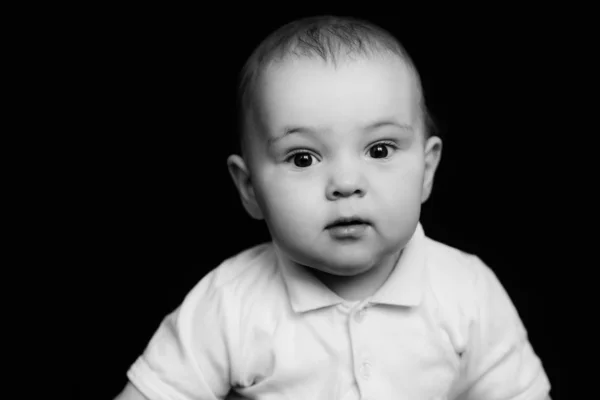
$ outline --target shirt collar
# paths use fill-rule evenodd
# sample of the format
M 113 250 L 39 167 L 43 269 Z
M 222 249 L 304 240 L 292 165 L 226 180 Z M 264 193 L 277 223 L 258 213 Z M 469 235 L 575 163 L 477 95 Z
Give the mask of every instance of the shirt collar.
M 424 249 L 425 235 L 422 227 L 419 222 L 410 240 L 403 250 L 402 254 L 390 276 L 379 290 L 369 299 L 369 303 L 376 303 L 400 306 L 415 306 L 421 303 L 424 284 L 424 275 L 425 253 Z M 275 244 L 275 250 L 277 257 L 277 262 L 287 289 L 292 308 L 296 312 L 304 312 L 339 304 L 346 301 L 329 289 L 313 275 L 304 269 L 290 262 L 281 253 L 279 249 Z

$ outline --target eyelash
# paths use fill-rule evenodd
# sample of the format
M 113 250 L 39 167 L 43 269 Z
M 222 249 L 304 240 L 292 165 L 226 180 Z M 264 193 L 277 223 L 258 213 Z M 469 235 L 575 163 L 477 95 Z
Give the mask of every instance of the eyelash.
M 290 163 L 293 161 L 293 157 L 296 155 L 301 154 L 309 154 L 315 157 L 316 159 L 316 157 L 312 151 L 305 149 L 299 149 L 293 151 L 286 156 L 285 161 L 286 163 Z M 369 147 L 367 151 L 367 152 L 372 148 L 378 145 L 386 145 L 392 148 L 392 152 L 398 150 L 398 144 L 393 141 L 385 140 L 374 143 L 370 146 Z

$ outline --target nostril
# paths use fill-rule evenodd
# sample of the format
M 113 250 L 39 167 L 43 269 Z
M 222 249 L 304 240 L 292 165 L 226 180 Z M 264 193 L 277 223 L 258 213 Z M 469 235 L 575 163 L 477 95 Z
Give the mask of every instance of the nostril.
M 353 191 L 341 191 L 337 190 L 333 192 L 333 195 L 336 197 L 348 197 L 353 195 L 357 195 L 361 196 L 363 195 L 363 191 L 359 189 L 357 189 Z

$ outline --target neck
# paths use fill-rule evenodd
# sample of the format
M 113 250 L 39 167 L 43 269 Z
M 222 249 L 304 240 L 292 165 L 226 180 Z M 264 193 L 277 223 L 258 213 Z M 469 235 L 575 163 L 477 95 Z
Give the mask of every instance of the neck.
M 307 269 L 325 285 L 343 299 L 351 301 L 360 300 L 364 299 L 376 293 L 385 282 L 393 271 L 402 253 L 402 249 L 384 258 L 379 264 L 374 266 L 364 273 L 352 276 L 341 276 L 329 274 L 325 272 L 310 268 Z

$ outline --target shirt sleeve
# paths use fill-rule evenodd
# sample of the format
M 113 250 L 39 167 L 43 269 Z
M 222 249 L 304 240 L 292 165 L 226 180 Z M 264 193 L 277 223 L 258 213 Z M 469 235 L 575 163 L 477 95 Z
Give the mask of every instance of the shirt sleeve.
M 527 332 L 514 305 L 493 271 L 475 256 L 474 261 L 477 278 L 475 285 L 475 317 L 470 326 L 469 342 L 466 354 L 465 387 L 461 400 L 543 400 L 549 396 L 550 384 L 539 358 L 535 353 L 528 339 Z
M 230 388 L 230 356 L 232 352 L 228 332 L 237 332 L 236 328 L 231 326 L 235 319 L 229 317 L 226 306 L 231 307 L 224 298 L 223 291 L 214 286 L 215 270 L 202 279 L 190 292 L 179 307 L 163 320 L 142 354 L 131 366 L 127 373 L 129 380 L 146 396 L 152 400 L 209 400 L 224 399 Z

